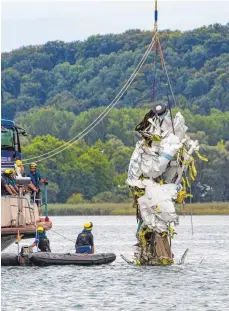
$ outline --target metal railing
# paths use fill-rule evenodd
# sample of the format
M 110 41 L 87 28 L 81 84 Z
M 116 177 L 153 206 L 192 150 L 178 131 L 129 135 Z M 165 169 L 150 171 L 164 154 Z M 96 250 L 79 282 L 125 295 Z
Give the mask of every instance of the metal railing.
M 23 220 L 22 222 L 20 221 L 21 217 L 24 217 L 23 210 L 28 209 L 29 211 L 30 223 L 31 225 L 35 224 L 37 220 L 36 219 L 35 214 L 34 207 L 32 207 L 28 199 L 29 198 L 17 196 L 8 195 L 6 196 L 1 196 L 3 197 L 11 199 L 16 199 L 18 204 L 9 204 L 10 208 L 17 208 L 18 210 L 17 217 L 18 215 L 17 219 L 11 219 L 11 223 L 11 227 L 20 226 L 24 225 L 23 224 Z M 26 205 L 24 207 L 22 201 L 26 201 Z M 2 207 L 2 212 L 4 212 L 4 211 Z M 12 223 L 15 222 L 14 226 Z M 17 224 L 16 222 L 17 220 Z
M 39 217 L 40 215 L 40 209 L 42 206 L 46 206 L 45 207 L 44 213 L 46 218 L 48 218 L 48 211 L 47 196 L 48 188 L 46 184 L 44 187 L 44 202 L 43 204 L 42 196 L 42 192 L 39 193 L 39 197 L 37 197 L 37 193 L 34 192 L 32 195 L 30 191 L 29 194 L 29 198 L 24 196 L 23 193 L 23 185 L 18 185 L 19 190 L 19 194 L 15 196 L 11 195 L 2 195 L 2 197 L 11 198 L 16 198 L 18 203 L 17 205 L 13 204 L 10 204 L 10 207 L 17 207 L 18 209 L 18 226 L 20 226 L 20 214 L 23 218 L 23 208 L 28 208 L 29 210 L 29 215 L 31 220 L 31 224 L 35 224 L 32 222 L 33 218 L 36 224 L 36 222 L 34 209 L 37 205 Z M 23 200 L 26 200 L 28 206 L 23 206 Z M 11 220 L 13 221 L 11 222 L 15 221 L 17 220 Z

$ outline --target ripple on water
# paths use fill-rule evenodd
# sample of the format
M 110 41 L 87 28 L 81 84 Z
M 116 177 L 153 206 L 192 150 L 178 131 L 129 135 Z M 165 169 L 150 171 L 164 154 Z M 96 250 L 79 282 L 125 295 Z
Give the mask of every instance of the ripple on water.
M 181 222 L 177 230 L 178 234 L 172 248 L 178 261 L 187 246 L 190 250 L 183 266 L 176 265 L 169 267 L 142 267 L 127 265 L 118 254 L 122 253 L 130 259 L 132 255 L 132 245 L 136 242 L 134 237 L 136 226 L 135 217 L 130 216 L 124 217 L 112 217 L 94 216 L 89 219 L 95 224 L 94 231 L 97 252 L 115 252 L 118 259 L 110 265 L 96 266 L 92 267 L 66 266 L 40 268 L 36 267 L 2 267 L 2 311 L 21 310 L 43 310 L 47 311 L 76 310 L 86 309 L 90 311 L 117 310 L 139 311 L 143 310 L 178 311 L 190 310 L 203 311 L 223 311 L 228 309 L 229 271 L 229 234 L 228 223 L 229 217 L 221 216 L 210 217 L 208 216 L 193 216 L 194 226 L 194 236 L 190 235 L 190 217 L 181 218 Z M 54 229 L 74 240 L 82 225 L 88 217 L 53 217 Z M 53 252 L 68 252 L 74 249 L 74 243 L 60 238 L 52 232 L 48 232 Z M 16 246 L 11 246 L 8 251 L 16 250 Z

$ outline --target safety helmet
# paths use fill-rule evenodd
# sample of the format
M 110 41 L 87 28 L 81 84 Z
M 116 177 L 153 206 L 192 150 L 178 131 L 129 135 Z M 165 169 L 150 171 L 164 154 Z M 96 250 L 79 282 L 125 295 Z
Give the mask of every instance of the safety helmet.
M 37 168 L 37 164 L 33 162 L 33 163 L 30 164 L 30 168 Z
M 44 232 L 44 228 L 42 227 L 38 227 L 37 231 L 40 232 Z
M 17 166 L 21 166 L 22 165 L 22 161 L 20 160 L 16 160 L 15 163 Z
M 84 229 L 88 230 L 92 230 L 93 224 L 92 222 L 89 222 L 84 224 Z
M 5 175 L 10 176 L 10 175 L 15 173 L 15 170 L 11 169 L 6 169 L 4 172 Z

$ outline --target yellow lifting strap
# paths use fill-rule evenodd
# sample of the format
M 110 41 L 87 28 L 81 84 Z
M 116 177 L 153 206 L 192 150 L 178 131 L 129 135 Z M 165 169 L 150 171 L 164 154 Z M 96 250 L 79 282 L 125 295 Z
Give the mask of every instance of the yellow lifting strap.
M 193 182 L 195 179 L 195 178 L 192 171 L 191 164 L 189 167 L 189 174 Z
M 186 199 L 188 197 L 193 197 L 193 196 L 192 194 L 188 194 L 186 191 L 182 190 L 181 189 L 178 193 L 177 197 L 176 202 L 180 204 L 183 203 L 184 199 Z
M 203 161 L 208 162 L 208 159 L 200 154 L 196 149 L 195 151 L 196 155 Z
M 182 148 L 181 147 L 177 153 L 177 158 L 178 162 L 186 166 L 188 166 L 193 160 L 194 162 L 194 159 L 190 153 L 183 147 Z M 188 154 L 190 158 L 190 159 L 185 162 L 180 158 L 184 157 L 183 155 L 184 153 Z
M 191 163 L 191 169 L 194 177 L 198 176 L 197 175 L 197 172 L 194 161 Z
M 145 234 L 149 232 L 153 232 L 152 231 L 151 229 L 140 229 L 139 233 L 139 237 L 140 243 L 144 246 L 148 245 L 147 244 L 146 237 L 145 239 Z
M 138 197 L 140 197 L 144 195 L 145 194 L 145 190 L 139 189 L 140 190 L 135 190 L 133 194 Z
M 182 164 L 187 167 L 188 167 L 189 171 L 189 175 L 192 181 L 194 181 L 195 180 L 197 175 L 197 171 L 196 169 L 194 157 L 183 147 L 182 147 L 177 154 L 177 158 L 178 162 Z M 207 162 L 208 160 L 207 158 L 202 156 L 197 150 L 194 150 L 198 157 L 202 160 Z M 181 159 L 183 153 L 186 153 L 188 156 L 189 154 L 190 159 L 185 162 Z M 190 189 L 190 183 L 188 179 L 186 177 L 187 181 L 187 185 Z M 185 181 L 182 178 L 183 182 Z M 185 187 L 187 186 L 185 185 L 184 185 Z
M 190 164 L 192 164 L 190 163 L 194 161 L 194 160 L 193 156 L 184 148 L 183 147 L 184 152 L 188 155 L 189 155 L 190 159 L 185 162 L 184 165 L 187 166 Z
M 179 156 L 179 160 L 182 161 L 180 162 L 186 166 L 190 164 L 190 163 L 194 161 L 194 159 L 192 155 L 193 154 L 190 154 L 183 146 L 180 150 Z M 184 163 L 185 162 L 180 159 L 182 152 L 182 151 L 186 153 L 188 156 L 189 154 L 190 159 Z M 201 159 L 203 161 L 208 162 L 208 159 L 200 154 L 197 150 L 194 150 L 199 159 Z
M 177 234 L 175 231 L 175 229 L 169 226 L 168 229 L 169 235 L 168 233 L 169 237 L 173 238 L 175 234 Z
M 170 265 L 174 263 L 173 259 L 167 258 L 163 258 L 159 259 L 156 263 L 156 264 L 161 265 Z
M 161 137 L 158 135 L 152 135 L 150 138 L 151 141 L 160 142 L 161 141 Z
M 168 229 L 167 233 L 166 231 L 162 232 L 161 237 L 164 238 L 168 236 L 172 238 L 174 238 L 174 235 L 178 233 L 175 232 L 175 229 L 169 226 L 168 226 L 167 230 Z

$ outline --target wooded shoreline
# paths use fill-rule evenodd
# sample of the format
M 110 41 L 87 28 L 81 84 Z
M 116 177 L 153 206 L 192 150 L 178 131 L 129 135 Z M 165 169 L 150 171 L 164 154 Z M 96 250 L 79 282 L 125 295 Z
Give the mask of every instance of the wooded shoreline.
M 131 203 L 100 203 L 102 204 L 96 203 L 98 204 L 49 204 L 49 215 L 52 216 L 89 215 L 135 215 L 136 212 Z M 184 207 L 181 205 L 177 205 L 177 213 L 180 215 L 191 215 L 189 214 L 198 215 L 229 215 L 229 202 L 212 202 L 210 203 L 201 203 L 185 204 Z

